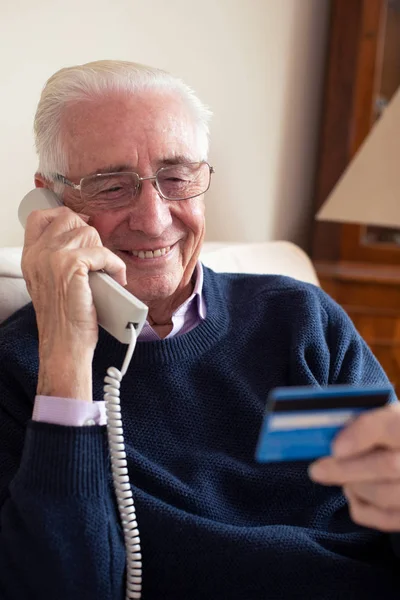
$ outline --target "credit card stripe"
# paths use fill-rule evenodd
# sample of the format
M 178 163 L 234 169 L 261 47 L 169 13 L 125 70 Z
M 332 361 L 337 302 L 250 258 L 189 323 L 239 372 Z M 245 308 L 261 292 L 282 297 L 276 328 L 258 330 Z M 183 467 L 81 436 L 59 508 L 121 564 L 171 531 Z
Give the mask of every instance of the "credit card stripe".
M 352 418 L 359 414 L 360 410 L 348 410 L 346 411 L 319 411 L 316 413 L 309 413 L 299 412 L 290 415 L 284 414 L 277 415 L 273 413 L 268 420 L 268 432 L 279 431 L 286 431 L 296 429 L 302 429 L 322 427 L 331 427 L 342 426 L 347 423 Z
M 348 396 L 326 397 L 302 398 L 293 400 L 282 398 L 278 400 L 271 399 L 272 409 L 275 412 L 291 412 L 301 410 L 310 411 L 330 409 L 368 408 L 377 408 L 383 406 L 388 402 L 389 394 L 385 393 L 370 395 L 368 394 L 355 397 Z M 268 404 L 268 409 L 271 408 L 270 402 Z
M 300 386 L 280 387 L 272 389 L 270 394 L 275 400 L 286 399 L 306 399 L 320 397 L 328 398 L 343 397 L 354 397 L 370 395 L 379 395 L 392 394 L 392 387 L 371 386 L 337 385 L 328 385 L 327 387 L 307 386 Z

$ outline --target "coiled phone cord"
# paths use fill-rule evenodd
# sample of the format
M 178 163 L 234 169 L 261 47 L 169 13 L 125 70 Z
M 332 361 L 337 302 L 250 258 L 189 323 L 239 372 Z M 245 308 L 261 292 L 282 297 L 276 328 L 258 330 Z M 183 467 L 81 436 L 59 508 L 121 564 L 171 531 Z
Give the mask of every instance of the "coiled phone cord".
M 114 367 L 110 367 L 104 380 L 104 397 L 107 419 L 107 429 L 113 481 L 124 537 L 126 553 L 126 600 L 140 599 L 142 587 L 142 559 L 139 533 L 134 502 L 129 479 L 123 433 L 120 404 L 120 383 L 128 368 L 136 345 L 136 332 L 133 324 L 130 324 L 131 338 L 121 371 Z

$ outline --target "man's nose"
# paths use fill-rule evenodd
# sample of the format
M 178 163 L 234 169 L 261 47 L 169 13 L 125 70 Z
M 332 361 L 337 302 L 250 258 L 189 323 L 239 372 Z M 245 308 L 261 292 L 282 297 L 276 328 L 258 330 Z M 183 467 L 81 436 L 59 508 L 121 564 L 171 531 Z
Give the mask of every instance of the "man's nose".
M 172 218 L 170 210 L 170 203 L 161 197 L 154 185 L 154 180 L 144 180 L 138 193 L 132 200 L 131 208 L 129 214 L 129 225 L 132 230 L 139 230 L 149 237 L 160 237 L 172 222 Z

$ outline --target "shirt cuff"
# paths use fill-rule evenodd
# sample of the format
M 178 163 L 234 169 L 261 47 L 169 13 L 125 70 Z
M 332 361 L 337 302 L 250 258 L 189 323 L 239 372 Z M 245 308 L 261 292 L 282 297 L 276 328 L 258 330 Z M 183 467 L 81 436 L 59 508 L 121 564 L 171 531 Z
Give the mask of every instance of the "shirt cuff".
M 81 401 L 76 399 L 47 396 L 42 396 L 38 395 L 35 399 L 32 420 L 58 425 L 71 426 L 105 425 L 107 421 L 104 401 L 92 402 Z

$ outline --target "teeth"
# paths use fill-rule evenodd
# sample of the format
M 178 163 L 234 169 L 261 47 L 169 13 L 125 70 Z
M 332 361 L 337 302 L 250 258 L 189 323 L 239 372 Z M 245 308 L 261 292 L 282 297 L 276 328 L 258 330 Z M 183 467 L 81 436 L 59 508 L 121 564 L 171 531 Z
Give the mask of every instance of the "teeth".
M 170 251 L 170 246 L 162 248 L 153 251 L 151 250 L 142 251 L 144 250 L 136 251 L 138 250 L 132 250 L 132 255 L 137 257 L 141 259 L 147 259 L 156 258 L 164 255 Z

